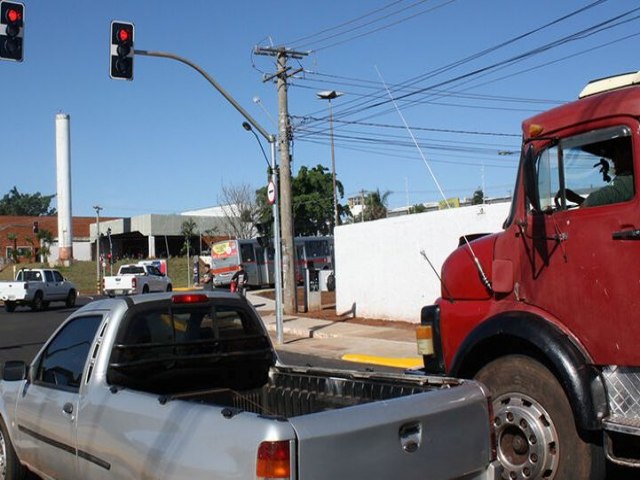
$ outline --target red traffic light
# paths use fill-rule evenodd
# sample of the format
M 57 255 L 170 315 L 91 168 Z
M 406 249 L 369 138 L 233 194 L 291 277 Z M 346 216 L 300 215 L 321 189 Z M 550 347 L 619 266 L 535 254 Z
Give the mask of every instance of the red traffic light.
M 11 8 L 7 10 L 6 14 L 6 18 L 9 22 L 13 23 L 18 21 L 21 20 L 21 12 L 15 9 Z
M 133 80 L 133 75 L 134 42 L 135 30 L 134 24 L 128 22 L 112 21 L 111 26 L 110 61 L 110 77 L 116 79 Z
M 127 29 L 122 29 L 118 30 L 117 36 L 118 40 L 123 43 L 127 42 L 131 40 L 131 32 Z

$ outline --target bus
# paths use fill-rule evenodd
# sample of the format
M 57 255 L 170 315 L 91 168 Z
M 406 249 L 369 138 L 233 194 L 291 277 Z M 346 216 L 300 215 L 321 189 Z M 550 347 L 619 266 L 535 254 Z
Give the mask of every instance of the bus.
M 228 287 L 232 277 L 242 263 L 248 275 L 248 287 L 271 286 L 275 284 L 274 269 L 274 257 L 275 251 L 272 246 L 266 247 L 261 246 L 257 239 L 237 239 L 217 242 L 211 246 L 210 257 L 201 258 L 206 263 L 210 263 L 211 270 L 214 275 L 214 286 L 219 287 Z M 312 265 L 316 270 L 333 269 L 333 236 L 313 236 L 293 238 L 296 252 L 296 282 L 303 282 L 305 267 Z

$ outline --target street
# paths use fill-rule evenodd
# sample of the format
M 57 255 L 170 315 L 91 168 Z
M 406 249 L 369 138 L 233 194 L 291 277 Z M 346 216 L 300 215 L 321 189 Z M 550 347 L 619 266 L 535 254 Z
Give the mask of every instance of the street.
M 76 308 L 71 309 L 53 306 L 43 312 L 33 312 L 27 308 L 18 308 L 14 313 L 7 313 L 4 309 L 0 309 L 0 363 L 9 360 L 23 360 L 29 362 L 37 353 L 45 341 L 67 316 L 77 308 L 91 301 L 91 297 L 79 297 Z M 309 365 L 341 369 L 360 370 L 372 368 L 379 371 L 390 371 L 394 369 L 383 367 L 375 367 L 300 353 L 281 351 L 279 355 L 282 362 L 291 365 Z M 637 470 L 609 465 L 607 479 L 612 480 L 630 480 L 638 476 Z M 30 475 L 30 479 L 38 479 L 36 475 Z

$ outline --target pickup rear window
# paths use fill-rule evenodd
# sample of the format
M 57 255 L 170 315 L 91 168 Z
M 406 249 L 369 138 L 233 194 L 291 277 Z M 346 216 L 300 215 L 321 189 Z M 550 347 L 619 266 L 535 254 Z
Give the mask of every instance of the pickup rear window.
M 240 305 L 205 305 L 168 308 L 133 309 L 123 321 L 112 352 L 107 377 L 108 383 L 156 393 L 171 393 L 216 388 L 246 389 L 261 386 L 266 380 L 268 369 L 274 362 L 273 352 L 267 336 L 260 327 L 257 319 Z
M 146 272 L 145 271 L 143 267 L 133 266 L 130 266 L 126 267 L 121 267 L 119 274 L 143 274 Z
M 40 271 L 20 271 L 17 277 L 17 281 L 43 281 L 43 279 Z

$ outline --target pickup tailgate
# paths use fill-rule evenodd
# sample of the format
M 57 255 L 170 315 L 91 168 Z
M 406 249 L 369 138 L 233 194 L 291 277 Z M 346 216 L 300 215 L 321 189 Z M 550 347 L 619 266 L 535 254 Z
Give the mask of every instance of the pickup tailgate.
M 123 275 L 125 276 L 113 276 L 104 278 L 104 286 L 105 290 L 128 290 L 132 289 L 132 282 L 133 276 Z
M 28 282 L 20 281 L 14 281 L 12 282 L 4 282 L 0 283 L 0 299 L 5 300 L 24 300 L 28 295 Z
M 299 479 L 378 479 L 429 480 L 462 478 L 466 480 L 494 478 L 486 471 L 491 455 L 489 417 L 487 401 L 480 387 L 475 382 L 466 382 L 452 388 L 437 390 L 345 408 L 296 417 L 290 419 L 298 438 L 298 455 Z

